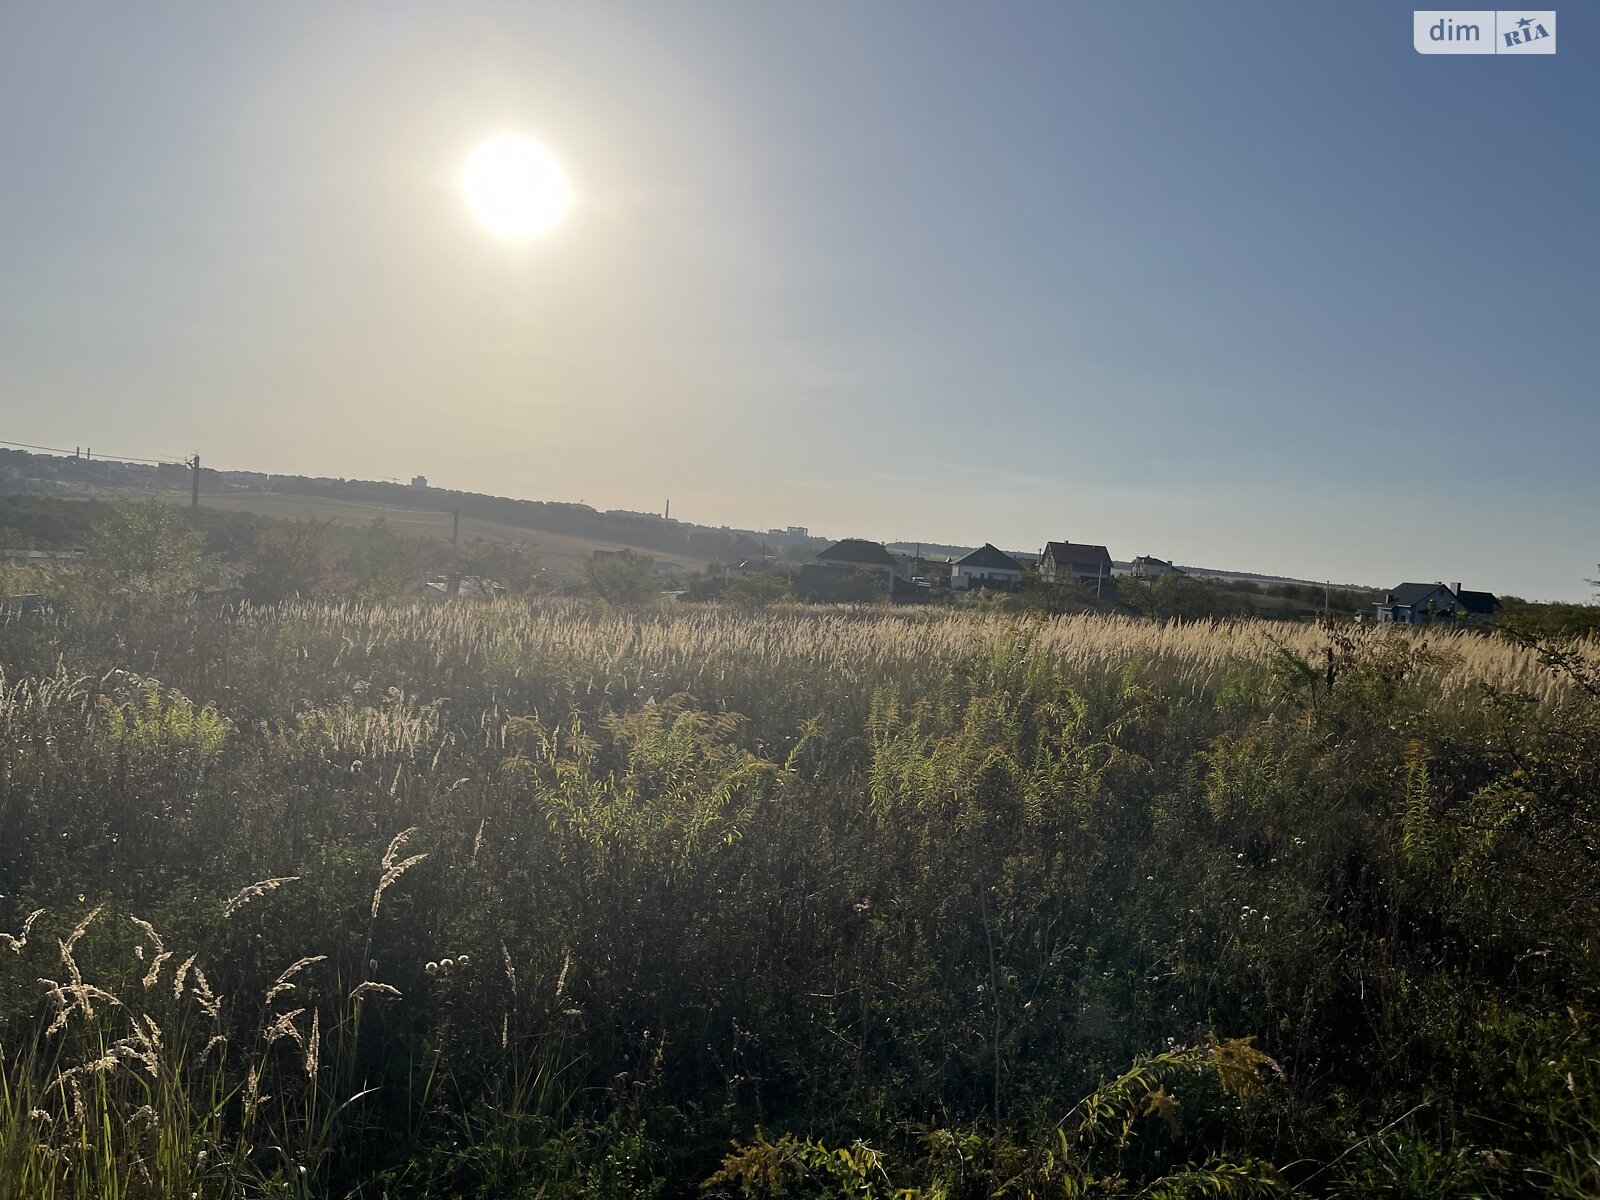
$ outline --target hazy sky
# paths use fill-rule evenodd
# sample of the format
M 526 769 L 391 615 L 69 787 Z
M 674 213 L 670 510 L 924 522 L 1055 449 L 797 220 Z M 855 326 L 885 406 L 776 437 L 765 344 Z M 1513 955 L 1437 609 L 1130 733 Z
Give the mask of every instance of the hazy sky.
M 1561 9 L 1556 57 L 1422 57 L 1412 50 L 1411 8 L 1389 3 L 1037 3 L 825 2 L 82 4 L 13 1 L 0 8 L 0 438 L 151 456 L 198 450 L 209 465 L 359 477 L 426 475 L 441 486 L 649 510 L 700 522 L 1035 549 L 1047 538 L 1107 543 L 1113 554 L 1377 584 L 1440 579 L 1538 598 L 1585 598 L 1600 550 L 1600 407 L 1597 403 L 1600 31 L 1587 6 Z M 493 238 L 466 211 L 456 176 L 477 143 L 508 129 L 537 137 L 563 162 L 578 200 L 555 233 L 520 245 Z

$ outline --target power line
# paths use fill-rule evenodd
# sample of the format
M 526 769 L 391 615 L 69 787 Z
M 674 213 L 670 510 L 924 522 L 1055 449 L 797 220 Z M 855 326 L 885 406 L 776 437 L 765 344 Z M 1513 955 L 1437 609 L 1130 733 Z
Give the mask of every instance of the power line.
M 155 465 L 186 462 L 188 456 L 182 455 L 160 458 L 115 454 L 107 452 L 102 455 L 103 459 L 117 461 L 145 463 Z M 0 446 L 59 454 L 68 456 L 77 457 L 77 449 L 67 449 L 0 440 Z

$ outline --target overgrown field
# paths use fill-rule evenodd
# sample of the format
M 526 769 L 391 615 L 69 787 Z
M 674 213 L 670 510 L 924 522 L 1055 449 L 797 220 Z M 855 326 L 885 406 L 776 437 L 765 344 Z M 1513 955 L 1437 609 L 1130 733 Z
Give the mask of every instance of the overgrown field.
M 609 611 L 568 602 L 412 607 L 307 604 L 221 613 L 177 600 L 10 620 L 0 639 L 0 1198 L 831 1196 L 1593 1195 L 1600 1190 L 1600 938 L 1600 711 L 1592 647 L 1553 656 L 1477 635 L 968 615 L 837 609 Z

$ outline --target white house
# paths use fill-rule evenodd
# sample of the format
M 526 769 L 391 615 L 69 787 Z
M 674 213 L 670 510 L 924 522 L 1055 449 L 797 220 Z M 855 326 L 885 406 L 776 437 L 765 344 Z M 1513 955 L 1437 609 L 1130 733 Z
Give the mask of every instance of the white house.
M 1008 590 L 1018 585 L 1023 577 L 1023 567 L 1016 559 L 987 542 L 983 547 L 973 551 L 952 565 L 950 587 L 961 590 L 977 587 L 985 587 L 1001 590 Z
M 1146 579 L 1153 579 L 1172 574 L 1183 574 L 1181 570 L 1175 567 L 1174 563 L 1149 556 L 1139 556 L 1131 561 L 1129 575 L 1135 578 Z

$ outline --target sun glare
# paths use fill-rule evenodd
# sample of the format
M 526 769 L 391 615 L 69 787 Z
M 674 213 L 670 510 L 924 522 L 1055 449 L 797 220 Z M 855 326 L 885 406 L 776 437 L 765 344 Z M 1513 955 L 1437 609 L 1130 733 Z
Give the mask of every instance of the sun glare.
M 467 158 L 460 181 L 470 210 L 488 230 L 499 237 L 511 239 L 533 238 L 548 232 L 561 221 L 571 203 L 571 193 L 559 163 L 541 144 L 527 137 L 502 134 L 483 143 Z

